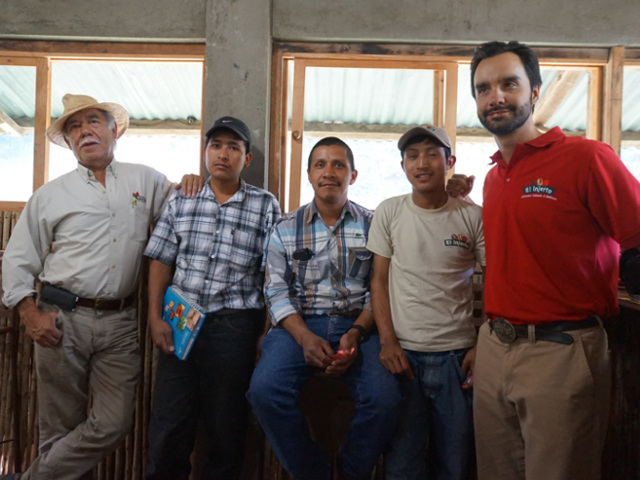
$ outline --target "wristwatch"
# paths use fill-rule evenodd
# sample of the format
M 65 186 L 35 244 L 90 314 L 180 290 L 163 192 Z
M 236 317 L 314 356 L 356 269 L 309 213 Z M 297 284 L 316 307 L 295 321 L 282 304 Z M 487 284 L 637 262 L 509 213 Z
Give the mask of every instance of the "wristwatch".
M 359 344 L 365 341 L 366 341 L 369 336 L 369 334 L 365 328 L 360 325 L 353 324 L 348 330 L 350 330 L 354 329 L 358 331 L 360 335 L 360 337 L 358 342 Z

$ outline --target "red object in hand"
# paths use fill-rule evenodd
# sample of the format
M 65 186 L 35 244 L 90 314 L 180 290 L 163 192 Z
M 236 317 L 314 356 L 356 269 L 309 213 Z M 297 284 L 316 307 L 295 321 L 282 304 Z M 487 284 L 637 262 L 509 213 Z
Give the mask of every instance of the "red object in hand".
M 355 350 L 355 347 L 353 347 L 349 350 L 339 350 L 334 354 L 333 354 L 328 357 L 332 360 L 344 359 L 347 358 L 353 354 Z

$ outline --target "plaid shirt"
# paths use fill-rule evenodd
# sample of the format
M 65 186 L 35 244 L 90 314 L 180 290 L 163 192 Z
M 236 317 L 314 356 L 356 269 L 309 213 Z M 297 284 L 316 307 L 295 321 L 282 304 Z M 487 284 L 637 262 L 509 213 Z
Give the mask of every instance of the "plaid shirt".
M 280 215 L 279 204 L 272 194 L 241 181 L 241 188 L 221 206 L 207 183 L 193 199 L 177 193 L 173 195 L 153 232 L 144 254 L 167 265 L 175 266 L 173 283 L 208 312 L 214 312 L 224 308 L 237 309 L 263 308 L 264 304 L 262 293 L 265 265 L 264 252 L 271 228 Z
M 366 250 L 369 226 L 373 215 L 370 211 L 348 200 L 335 227 L 328 227 L 319 215 L 314 202 L 300 208 L 280 220 L 275 227 L 268 242 L 265 293 L 272 323 L 276 324 L 288 316 L 294 314 L 307 315 L 337 313 L 368 307 L 372 253 Z

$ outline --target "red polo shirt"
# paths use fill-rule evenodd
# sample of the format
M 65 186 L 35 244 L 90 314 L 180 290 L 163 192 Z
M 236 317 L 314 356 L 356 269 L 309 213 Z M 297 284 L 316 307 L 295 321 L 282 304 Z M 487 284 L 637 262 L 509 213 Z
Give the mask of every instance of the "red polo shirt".
M 593 314 L 608 316 L 618 312 L 617 292 L 619 243 L 626 249 L 640 244 L 640 185 L 608 145 L 581 137 L 567 137 L 557 127 L 525 144 L 518 144 L 508 165 L 504 161 L 499 151 L 491 158 L 496 164 L 487 175 L 484 186 L 483 214 L 487 262 L 485 288 L 485 308 L 489 318 L 504 317 L 517 324 L 583 319 Z

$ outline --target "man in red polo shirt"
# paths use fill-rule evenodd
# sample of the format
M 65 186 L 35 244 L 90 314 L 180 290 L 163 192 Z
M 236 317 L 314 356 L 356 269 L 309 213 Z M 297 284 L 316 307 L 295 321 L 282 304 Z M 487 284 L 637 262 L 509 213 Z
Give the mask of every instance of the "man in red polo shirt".
M 495 165 L 485 179 L 483 213 L 486 249 L 485 307 L 489 321 L 480 328 L 474 377 L 474 414 L 479 480 L 595 480 L 600 478 L 600 460 L 607 425 L 610 387 L 610 371 L 606 335 L 600 318 L 618 313 L 617 290 L 619 245 L 626 249 L 640 245 L 640 185 L 608 145 L 580 137 L 566 137 L 558 127 L 542 134 L 536 128 L 531 114 L 540 94 L 541 80 L 537 56 L 530 48 L 517 42 L 488 42 L 477 48 L 472 62 L 472 93 L 476 99 L 479 119 L 493 135 L 500 150 L 491 157 Z

